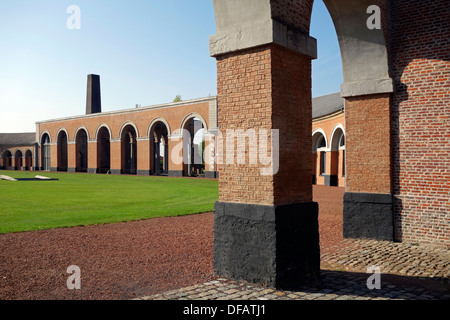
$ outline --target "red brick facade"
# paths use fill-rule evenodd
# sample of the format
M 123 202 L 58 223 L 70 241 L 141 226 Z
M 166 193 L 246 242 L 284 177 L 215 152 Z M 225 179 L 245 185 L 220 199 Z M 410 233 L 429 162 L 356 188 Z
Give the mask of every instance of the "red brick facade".
M 219 164 L 219 199 L 223 202 L 270 205 L 311 202 L 311 174 L 316 183 L 325 184 L 326 176 L 337 176 L 335 184 L 346 187 L 346 193 L 382 194 L 393 197 L 394 240 L 450 246 L 450 219 L 448 213 L 450 206 L 450 25 L 449 21 L 450 7 L 447 0 L 426 1 L 422 0 L 398 0 L 389 2 L 375 1 L 381 8 L 383 19 L 382 23 L 383 47 L 387 52 L 388 62 L 384 61 L 384 52 L 380 51 L 380 60 L 388 70 L 384 78 L 366 78 L 347 72 L 358 79 L 349 79 L 347 89 L 358 83 L 364 89 L 359 92 L 347 91 L 345 98 L 345 122 L 341 114 L 311 122 L 311 58 L 277 44 L 270 43 L 217 55 L 218 86 L 217 109 L 218 129 L 226 134 L 227 130 L 279 129 L 279 166 L 276 175 L 261 175 L 262 164 L 235 164 Z M 170 134 L 176 129 L 181 129 L 186 118 L 195 115 L 203 119 L 208 130 L 212 128 L 209 101 L 182 103 L 175 108 L 162 107 L 92 115 L 54 121 L 46 121 L 39 124 L 39 140 L 46 131 L 50 136 L 49 150 L 50 168 L 59 168 L 58 158 L 57 135 L 63 129 L 67 132 L 68 168 L 75 168 L 77 163 L 75 138 L 76 131 L 83 127 L 88 136 L 88 168 L 99 168 L 98 133 L 103 126 L 110 133 L 111 169 L 119 171 L 124 169 L 123 152 L 121 145 L 122 131 L 127 128 L 135 130 L 135 146 L 138 150 L 137 170 L 153 172 L 151 125 L 155 119 L 165 120 L 170 138 L 168 144 L 169 154 L 176 152 L 176 141 L 181 137 Z M 308 34 L 313 1 L 272 0 L 270 4 L 270 14 L 265 21 L 272 19 L 301 33 Z M 320 151 L 311 147 L 311 133 L 324 132 L 326 160 L 322 169 Z M 343 1 L 327 0 L 326 3 L 336 15 L 344 9 L 354 10 Z M 337 124 L 341 124 L 345 135 L 345 148 L 336 145 L 333 134 Z M 395 90 L 366 88 L 363 83 L 384 83 L 393 78 Z M 168 162 L 169 169 L 179 172 L 186 171 L 186 166 L 181 163 Z M 42 148 L 37 161 L 43 166 Z M 365 11 L 360 13 L 362 22 L 368 17 Z M 274 153 L 269 140 L 268 154 Z M 234 33 L 224 29 L 224 37 Z M 250 150 L 246 147 L 246 160 L 250 155 Z M 347 67 L 352 65 L 353 61 L 345 61 Z M 6 159 L 2 153 L 4 168 Z M 216 167 L 205 170 L 217 171 Z M 237 141 L 232 144 L 237 148 Z
M 172 149 L 182 145 L 182 129 L 186 129 L 186 124 L 194 118 L 200 119 L 206 132 L 210 129 L 210 125 L 215 128 L 215 123 L 210 123 L 210 119 L 214 119 L 217 98 L 213 97 L 165 105 L 126 110 L 117 112 L 108 112 L 63 119 L 44 121 L 38 123 L 38 132 L 40 148 L 39 156 L 40 168 L 45 170 L 76 171 L 77 165 L 78 147 L 76 134 L 80 131 L 84 131 L 87 136 L 87 167 L 93 172 L 99 172 L 100 168 L 102 148 L 99 135 L 100 130 L 105 130 L 109 146 L 110 163 L 108 169 L 113 173 L 129 173 L 125 160 L 124 153 L 128 152 L 124 147 L 126 135 L 130 134 L 134 142 L 132 147 L 136 153 L 133 157 L 136 162 L 132 167 L 132 173 L 149 174 L 155 174 L 154 161 L 152 157 L 155 139 L 154 127 L 158 122 L 165 131 L 165 137 L 159 136 L 158 143 L 162 137 L 163 142 L 169 151 L 167 170 L 187 175 L 186 170 L 182 163 L 171 157 Z M 62 132 L 67 138 L 67 164 L 67 169 L 61 166 L 61 144 L 59 140 Z M 44 150 L 42 141 L 47 134 L 49 136 L 50 162 L 46 169 L 44 166 Z M 215 171 L 214 167 L 211 168 L 207 166 L 206 170 Z M 179 148 L 181 158 L 183 148 Z
M 435 1 L 393 1 L 391 5 L 392 14 L 391 53 L 392 74 L 395 80 L 396 92 L 393 97 L 392 109 L 393 145 L 393 186 L 396 234 L 396 239 L 400 241 L 436 244 L 450 246 L 450 112 L 450 9 L 449 2 L 445 0 Z
M 312 168 L 313 184 L 345 187 L 346 166 L 345 127 L 345 123 L 344 112 L 339 111 L 332 114 L 313 119 L 312 126 L 312 134 L 313 148 L 312 159 L 313 163 Z M 321 168 L 321 153 L 325 152 L 325 168 Z M 323 138 L 325 142 L 325 147 L 318 148 L 319 139 Z

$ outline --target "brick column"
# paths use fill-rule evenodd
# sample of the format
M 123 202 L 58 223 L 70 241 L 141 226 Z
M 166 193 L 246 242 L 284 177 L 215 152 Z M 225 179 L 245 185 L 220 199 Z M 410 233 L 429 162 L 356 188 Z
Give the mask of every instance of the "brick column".
M 76 164 L 77 159 L 76 158 L 77 156 L 76 143 L 73 141 L 70 142 L 69 141 L 67 146 L 68 150 L 67 149 L 68 156 L 68 172 L 76 172 L 77 162 Z
M 374 94 L 350 97 L 346 97 L 345 106 L 346 138 L 346 192 L 344 196 L 344 237 L 353 238 L 370 238 L 382 240 L 393 240 L 393 218 L 391 178 L 391 140 L 390 117 L 390 93 Z
M 168 165 L 168 176 L 179 177 L 183 177 L 183 154 L 182 147 L 183 139 L 181 134 L 174 133 L 168 137 L 169 142 L 168 145 L 168 154 L 169 158 Z
M 111 139 L 110 142 L 110 151 L 111 155 L 110 156 L 111 168 L 110 170 L 112 174 L 121 174 L 122 172 L 122 155 L 121 140 L 119 139 Z
M 150 173 L 150 142 L 148 138 L 138 138 L 137 141 L 137 148 L 138 152 L 137 157 L 137 175 L 149 175 Z
M 246 280 L 280 288 L 290 288 L 305 282 L 318 280 L 320 270 L 320 255 L 318 225 L 318 205 L 312 202 L 311 169 L 311 144 L 304 141 L 311 141 L 312 119 L 311 92 L 311 60 L 315 55 L 315 40 L 297 30 L 291 30 L 291 36 L 306 46 L 290 46 L 287 40 L 287 27 L 269 18 L 244 26 L 236 32 L 236 25 L 218 30 L 218 34 L 210 38 L 211 55 L 217 59 L 218 89 L 218 126 L 223 138 L 223 155 L 225 164 L 219 164 L 219 200 L 215 205 L 214 238 L 214 270 L 217 275 Z M 269 165 L 261 161 L 261 150 L 265 156 L 270 155 L 273 174 L 264 171 Z M 216 17 L 229 7 L 222 7 L 222 2 L 215 2 Z M 269 32 L 270 28 L 284 31 L 274 35 Z M 268 133 L 267 142 L 263 140 L 262 130 Z M 255 152 L 259 154 L 253 162 L 249 159 Z M 263 16 L 266 9 L 262 6 L 257 8 Z M 224 14 L 233 14 L 240 11 L 232 10 Z M 233 36 L 240 33 L 242 37 L 238 40 Z M 257 141 L 256 149 L 252 147 L 252 141 Z M 229 156 L 234 151 L 234 160 Z M 227 2 L 230 6 L 238 3 Z M 242 163 L 237 159 L 246 159 Z M 244 134 L 248 139 L 243 140 Z
M 50 151 L 50 171 L 54 172 L 58 171 L 58 156 L 57 151 L 58 148 L 57 143 L 52 143 L 49 145 Z
M 99 154 L 98 156 L 98 150 L 97 140 L 90 140 L 92 141 L 88 141 L 88 173 L 99 173 L 97 169 L 100 168 L 98 161 Z

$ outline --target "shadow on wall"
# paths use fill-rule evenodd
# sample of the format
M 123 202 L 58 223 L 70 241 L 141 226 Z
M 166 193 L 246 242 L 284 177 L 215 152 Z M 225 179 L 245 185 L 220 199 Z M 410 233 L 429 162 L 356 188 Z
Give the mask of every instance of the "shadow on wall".
M 444 108 L 438 107 L 437 102 L 431 102 L 427 100 L 439 92 L 449 91 L 445 86 L 448 81 L 449 63 L 450 59 L 449 46 L 449 27 L 448 16 L 450 12 L 447 0 L 439 0 L 430 5 L 425 1 L 415 1 L 415 6 L 408 6 L 408 10 L 404 10 L 404 3 L 394 1 L 391 5 L 393 19 L 390 45 L 391 57 L 390 63 L 396 91 L 393 95 L 391 106 L 391 118 L 392 146 L 391 150 L 394 217 L 394 240 L 399 241 L 405 241 L 404 236 L 409 212 L 403 212 L 419 206 L 416 196 L 410 194 L 415 192 L 410 186 L 406 176 L 411 176 L 413 180 L 417 173 L 417 165 L 424 165 L 420 162 L 426 154 L 431 154 L 438 159 L 439 163 L 446 163 L 437 153 L 442 149 L 434 142 L 426 142 L 430 130 L 434 130 L 438 134 L 443 125 L 438 123 L 438 117 L 435 113 L 445 113 Z M 432 123 L 425 119 L 423 108 L 427 105 L 434 109 Z M 422 171 L 424 175 L 433 174 L 432 169 Z M 436 82 L 437 78 L 445 78 L 447 82 Z M 420 201 L 431 202 L 431 198 Z M 435 129 L 428 129 L 431 123 Z M 416 155 L 411 156 L 410 151 Z M 416 82 L 419 75 L 420 81 Z M 409 197 L 404 197 L 407 192 Z

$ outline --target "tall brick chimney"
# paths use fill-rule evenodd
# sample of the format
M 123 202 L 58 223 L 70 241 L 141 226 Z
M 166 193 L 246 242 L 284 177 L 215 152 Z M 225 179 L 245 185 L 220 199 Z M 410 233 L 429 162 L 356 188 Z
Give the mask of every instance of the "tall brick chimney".
M 86 110 L 86 114 L 102 113 L 101 112 L 101 104 L 100 81 L 100 76 L 98 75 L 90 74 L 89 76 L 88 74 L 87 89 Z

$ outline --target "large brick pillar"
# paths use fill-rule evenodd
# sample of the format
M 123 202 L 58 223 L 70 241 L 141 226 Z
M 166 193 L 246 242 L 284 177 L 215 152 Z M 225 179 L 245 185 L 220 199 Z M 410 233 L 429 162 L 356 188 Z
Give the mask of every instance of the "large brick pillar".
M 111 139 L 110 142 L 110 165 L 111 169 L 110 170 L 112 174 L 122 174 L 122 155 L 121 140 L 119 139 Z
M 101 173 L 97 170 L 101 167 L 99 164 L 98 145 L 98 144 L 97 140 L 92 140 L 88 141 L 88 152 L 87 150 L 88 156 L 88 165 L 87 163 L 88 169 L 88 173 Z
M 167 147 L 168 149 L 168 157 L 169 155 L 168 164 L 168 176 L 177 177 L 183 177 L 183 168 L 182 139 L 182 134 L 178 132 L 174 132 L 171 136 L 168 137 L 169 142 Z
M 356 1 L 334 0 L 324 0 L 334 22 L 341 52 L 344 82 L 341 87 L 341 95 L 345 100 L 346 160 L 346 191 L 344 196 L 343 227 L 344 237 L 353 238 L 366 238 L 384 240 L 393 240 L 393 216 L 391 178 L 391 133 L 390 124 L 391 96 L 395 88 L 391 76 L 387 46 L 389 33 L 389 6 L 383 1 L 360 0 Z M 368 18 L 367 9 L 374 4 L 379 5 L 381 22 L 380 28 L 368 28 Z
M 138 138 L 137 141 L 137 148 L 138 152 L 137 157 L 137 175 L 144 175 L 146 176 L 150 174 L 150 143 L 148 138 Z
M 56 142 L 52 143 L 51 142 L 49 146 L 50 150 L 50 171 L 54 172 L 58 171 L 58 146 Z
M 320 269 L 320 254 L 318 228 L 318 205 L 312 202 L 311 169 L 311 145 L 303 142 L 311 140 L 312 115 L 311 102 L 311 60 L 316 54 L 316 41 L 297 29 L 289 29 L 286 25 L 271 19 L 270 3 L 254 1 L 214 1 L 218 33 L 210 38 L 211 55 L 217 58 L 218 88 L 218 126 L 223 139 L 223 164 L 219 164 L 219 200 L 215 205 L 214 238 L 214 270 L 218 275 L 251 281 L 281 288 L 293 287 L 301 283 L 318 280 Z M 261 162 L 261 150 L 266 155 L 271 155 L 271 164 Z M 259 153 L 255 161 L 250 160 L 255 152 Z M 265 171 L 269 165 L 272 169 L 272 175 Z M 238 17 L 247 14 L 253 9 L 251 16 Z M 256 150 L 252 142 L 257 141 Z M 245 161 L 238 162 L 242 156 Z M 229 157 L 233 151 L 234 158 Z
M 346 140 L 346 191 L 344 197 L 344 223 L 343 228 L 345 238 L 367 238 L 393 241 L 393 218 L 391 176 L 391 139 L 390 116 L 390 104 L 391 98 L 389 93 L 379 93 L 375 94 L 351 97 L 347 97 L 345 102 Z

